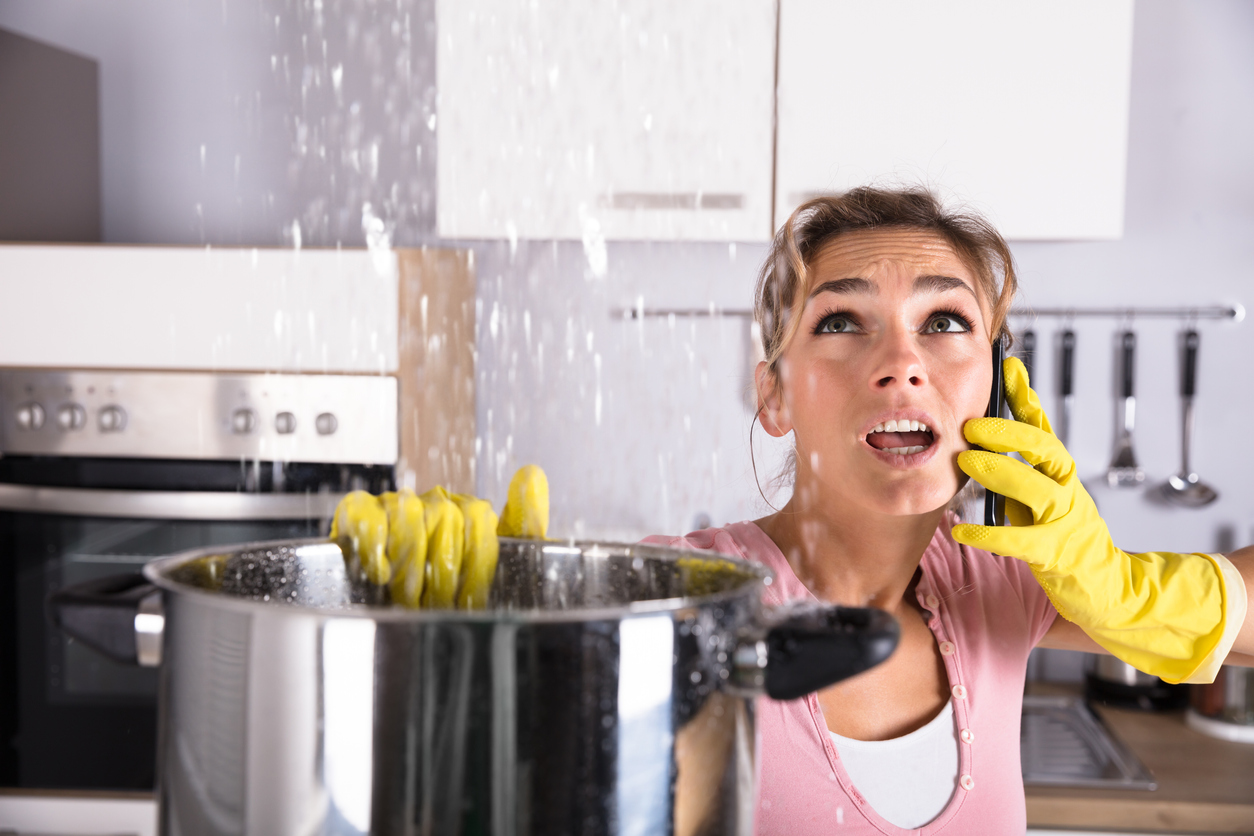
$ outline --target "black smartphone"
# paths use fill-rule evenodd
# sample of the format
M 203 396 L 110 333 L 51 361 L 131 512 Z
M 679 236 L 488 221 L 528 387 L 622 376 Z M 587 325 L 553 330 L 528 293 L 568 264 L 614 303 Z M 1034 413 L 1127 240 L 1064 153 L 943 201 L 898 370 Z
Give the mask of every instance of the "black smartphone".
M 992 350 L 993 377 L 989 403 L 985 417 L 1005 417 L 1005 393 L 1003 377 L 1003 363 L 1005 356 L 1007 338 L 1004 333 L 993 341 Z M 1005 522 L 1005 496 L 986 490 L 984 508 L 984 526 L 1003 526 Z

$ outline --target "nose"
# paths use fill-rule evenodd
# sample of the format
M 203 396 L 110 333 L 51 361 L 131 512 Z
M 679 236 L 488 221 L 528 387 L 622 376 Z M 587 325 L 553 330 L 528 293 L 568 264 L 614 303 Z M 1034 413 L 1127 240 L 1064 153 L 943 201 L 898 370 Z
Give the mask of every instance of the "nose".
M 895 329 L 885 335 L 869 381 L 872 389 L 880 390 L 896 387 L 914 388 L 926 385 L 927 377 L 925 366 L 914 342 L 912 333 Z

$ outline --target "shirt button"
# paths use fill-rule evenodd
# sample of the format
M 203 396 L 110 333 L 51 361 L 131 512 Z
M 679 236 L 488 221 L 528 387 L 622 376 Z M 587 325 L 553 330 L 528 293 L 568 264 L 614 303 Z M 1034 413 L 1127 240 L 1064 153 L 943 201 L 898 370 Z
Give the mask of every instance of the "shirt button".
M 939 608 L 939 599 L 933 594 L 928 594 L 925 600 L 926 607 L 931 610 L 935 610 Z
M 952 691 L 954 698 L 962 700 L 966 698 L 967 690 L 963 685 L 960 684 L 953 686 Z
M 949 641 L 942 641 L 939 645 L 940 653 L 944 656 L 951 656 L 955 651 L 955 647 L 953 643 Z
M 963 742 L 969 744 L 973 743 L 974 737 L 973 732 L 969 729 L 962 729 L 960 733 L 960 737 Z
M 975 783 L 971 775 L 962 775 L 959 781 L 960 786 L 965 790 L 969 791 L 973 790 Z

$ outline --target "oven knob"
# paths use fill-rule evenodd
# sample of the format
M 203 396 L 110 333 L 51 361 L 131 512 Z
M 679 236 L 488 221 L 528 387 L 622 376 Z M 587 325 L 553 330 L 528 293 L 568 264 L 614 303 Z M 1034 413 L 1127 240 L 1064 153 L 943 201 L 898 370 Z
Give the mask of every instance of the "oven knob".
M 296 419 L 293 413 L 289 412 L 279 412 L 275 418 L 275 429 L 280 434 L 290 434 L 295 432 L 296 428 Z
M 256 414 L 253 410 L 246 408 L 241 408 L 234 411 L 231 418 L 232 431 L 236 434 L 249 434 L 255 429 L 257 422 Z
M 42 427 L 45 419 L 45 412 L 40 404 L 32 402 L 20 406 L 16 411 L 16 422 L 19 428 L 25 430 L 37 430 Z
M 330 435 L 335 433 L 338 427 L 338 422 L 334 414 L 329 412 L 325 412 L 318 415 L 315 422 L 316 431 L 321 435 Z
M 127 414 L 122 407 L 115 405 L 110 405 L 101 409 L 98 415 L 98 425 L 101 432 L 120 432 L 125 428 L 127 421 Z
M 77 404 L 65 404 L 60 407 L 57 412 L 57 423 L 59 428 L 63 431 L 79 430 L 86 424 L 86 412 L 83 407 Z

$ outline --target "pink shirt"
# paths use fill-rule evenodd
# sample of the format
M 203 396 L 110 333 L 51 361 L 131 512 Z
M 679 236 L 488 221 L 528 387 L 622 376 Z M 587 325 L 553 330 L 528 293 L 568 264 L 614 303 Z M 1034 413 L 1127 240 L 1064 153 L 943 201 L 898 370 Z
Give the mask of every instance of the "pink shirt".
M 927 834 L 1009 836 L 1026 831 L 1026 815 L 1019 752 L 1021 707 L 1027 656 L 1051 625 L 1057 613 L 1023 562 L 955 544 L 949 533 L 954 521 L 951 516 L 941 525 L 921 558 L 922 577 L 916 587 L 919 604 L 934 615 L 927 621 L 938 642 L 951 688 L 955 720 L 959 731 L 959 786 L 941 814 L 918 830 L 904 830 L 882 819 L 854 787 L 834 748 L 816 695 L 792 701 L 758 700 L 759 768 L 758 833 L 768 835 L 849 834 Z M 646 542 L 693 550 L 718 552 L 766 564 L 775 574 L 775 582 L 764 591 L 764 604 L 779 604 L 792 599 L 815 599 L 794 573 L 774 542 L 751 521 L 674 537 L 650 537 Z

